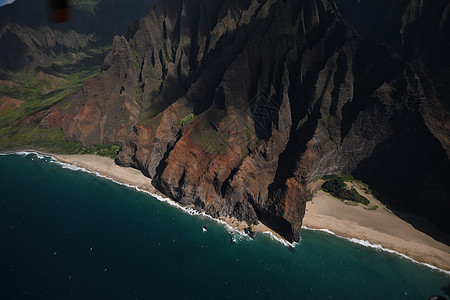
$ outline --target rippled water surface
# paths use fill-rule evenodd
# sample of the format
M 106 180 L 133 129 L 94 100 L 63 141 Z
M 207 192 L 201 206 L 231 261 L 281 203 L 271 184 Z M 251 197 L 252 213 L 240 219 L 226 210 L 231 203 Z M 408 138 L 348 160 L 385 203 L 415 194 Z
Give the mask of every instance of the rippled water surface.
M 277 299 L 427 299 L 433 295 L 444 295 L 450 293 L 450 277 L 394 255 L 367 248 L 321 232 L 302 231 L 302 242 L 293 251 L 264 235 L 249 241 L 244 238 L 232 244 L 233 236 L 224 227 L 209 219 L 190 215 L 153 197 L 87 173 L 65 169 L 48 158 L 39 158 L 35 155 L 1 155 L 0 160 L 0 184 L 2 193 L 0 205 L 0 299 L 168 299 L 181 298 L 224 299 L 228 298 Z M 203 224 L 208 226 L 208 232 L 201 231 Z

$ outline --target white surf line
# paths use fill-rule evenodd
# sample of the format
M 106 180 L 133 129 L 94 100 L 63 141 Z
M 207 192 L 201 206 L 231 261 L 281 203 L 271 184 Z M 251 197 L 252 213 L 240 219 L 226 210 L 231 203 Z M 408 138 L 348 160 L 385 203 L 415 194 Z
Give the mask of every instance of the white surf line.
M 294 242 L 288 242 L 288 241 L 273 234 L 273 232 L 269 231 L 264 231 L 261 233 L 268 235 L 269 235 L 270 239 L 271 239 L 282 244 L 287 247 L 294 248 L 300 243 Z
M 239 236 L 239 240 L 243 237 L 249 240 L 253 239 L 247 234 L 245 232 L 238 229 L 221 220 L 215 218 L 209 215 L 204 212 L 200 212 L 192 208 L 185 207 L 174 201 L 168 198 L 165 198 L 142 189 L 134 185 L 129 184 L 120 182 L 114 179 L 94 171 L 91 171 L 73 164 L 62 162 L 57 159 L 53 156 L 49 154 L 42 154 L 37 152 L 31 151 L 18 151 L 14 152 L 0 153 L 0 155 L 8 155 L 15 154 L 25 156 L 32 154 L 33 155 L 40 159 L 49 158 L 51 163 L 54 163 L 61 166 L 62 168 L 67 169 L 74 171 L 79 171 L 95 175 L 96 176 L 105 179 L 134 190 L 140 192 L 147 194 L 153 197 L 162 202 L 165 202 L 172 206 L 173 206 L 190 215 L 203 217 L 212 220 L 221 225 L 224 226 L 228 233 L 231 235 L 235 234 Z M 274 237 L 275 241 L 278 238 Z
M 185 207 L 174 201 L 168 198 L 165 198 L 142 189 L 134 185 L 123 183 L 94 171 L 90 171 L 84 168 L 76 166 L 77 165 L 62 162 L 58 160 L 50 154 L 43 154 L 32 151 L 12 151 L 10 152 L 0 152 L 0 155 L 10 155 L 15 154 L 25 156 L 32 154 L 34 154 L 38 159 L 49 158 L 51 162 L 59 165 L 63 168 L 88 173 L 113 182 L 117 184 L 125 186 L 136 191 L 145 193 L 159 200 L 177 208 L 184 212 L 194 216 L 200 216 L 214 221 L 219 224 L 224 226 L 227 231 L 230 235 L 236 234 L 249 240 L 253 240 L 250 236 L 244 232 L 236 228 L 221 220 L 215 218 L 209 215 L 204 212 L 200 212 L 192 208 Z M 405 255 L 394 250 L 385 248 L 379 244 L 373 244 L 366 240 L 361 240 L 354 238 L 348 238 L 340 236 L 328 229 L 317 229 L 309 228 L 306 226 L 302 226 L 302 229 L 324 232 L 329 234 L 363 246 L 386 252 L 400 256 L 413 262 L 444 273 L 450 276 L 450 271 L 444 270 L 430 264 L 419 262 Z M 287 247 L 294 247 L 299 244 L 296 242 L 291 243 L 274 235 L 271 231 L 264 231 L 261 233 L 268 235 L 273 240 L 282 244 Z
M 306 226 L 302 226 L 302 228 L 311 231 L 318 231 L 326 233 L 348 241 L 360 245 L 378 250 L 396 255 L 406 259 L 417 264 L 425 266 L 436 271 L 438 271 L 450 276 L 450 271 L 448 271 L 427 263 L 420 262 L 406 255 L 391 249 L 385 248 L 379 244 L 373 244 L 367 240 L 362 240 L 354 238 L 348 238 L 340 236 L 328 229 L 317 229 L 309 228 Z

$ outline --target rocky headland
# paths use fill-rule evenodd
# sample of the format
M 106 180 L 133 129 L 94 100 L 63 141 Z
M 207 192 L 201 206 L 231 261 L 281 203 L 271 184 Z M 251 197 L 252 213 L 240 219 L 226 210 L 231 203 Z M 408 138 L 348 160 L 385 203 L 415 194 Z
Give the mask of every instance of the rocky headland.
M 446 92 L 439 84 L 449 75 L 425 72 L 428 60 L 418 68 L 408 56 L 395 55 L 393 50 L 374 39 L 366 38 L 349 23 L 332 0 L 234 0 L 220 1 L 198 0 L 163 0 L 157 2 L 126 36 L 116 36 L 99 75 L 85 82 L 83 87 L 54 106 L 28 119 L 28 123 L 44 129 L 61 127 L 67 140 L 80 142 L 84 145 L 117 144 L 123 147 L 115 162 L 142 170 L 162 193 L 183 204 L 191 204 L 215 217 L 231 216 L 250 225 L 262 222 L 290 241 L 298 241 L 306 203 L 312 197 L 306 185 L 315 179 L 331 174 L 352 174 L 367 181 L 383 193 L 390 204 L 429 217 L 443 230 L 448 230 L 447 217 L 450 210 L 449 113 L 444 107 Z M 437 12 L 443 25 L 449 23 L 448 7 Z

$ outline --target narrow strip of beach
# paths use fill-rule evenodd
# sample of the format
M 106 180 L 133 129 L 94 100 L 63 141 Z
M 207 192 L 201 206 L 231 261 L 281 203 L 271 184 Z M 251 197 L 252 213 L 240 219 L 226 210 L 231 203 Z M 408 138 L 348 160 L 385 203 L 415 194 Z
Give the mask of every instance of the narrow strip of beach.
M 135 186 L 140 189 L 161 197 L 166 198 L 163 194 L 158 191 L 151 183 L 151 179 L 142 174 L 142 172 L 134 168 L 128 167 L 122 167 L 116 164 L 112 158 L 86 154 L 82 155 L 68 155 L 44 153 L 45 154 L 53 157 L 60 162 L 70 164 L 88 170 L 88 171 L 97 173 L 120 183 Z
M 134 186 L 141 190 L 147 191 L 151 194 L 156 195 L 162 198 L 167 198 L 152 185 L 151 179 L 142 174 L 142 172 L 134 168 L 118 166 L 111 158 L 92 155 L 68 155 L 39 152 L 39 153 L 53 157 L 60 162 L 65 163 L 79 167 L 91 172 L 94 172 L 120 183 Z M 260 222 L 259 224 L 253 227 L 253 231 L 269 234 L 274 239 L 288 246 L 292 246 L 294 245 L 284 240 L 279 234 Z M 247 223 L 239 221 L 237 219 L 229 217 L 221 217 L 217 220 L 227 224 L 239 232 L 243 233 L 248 226 Z
M 369 210 L 361 206 L 352 206 L 345 204 L 340 200 L 331 196 L 323 191 L 317 190 L 312 200 L 307 202 L 303 225 L 311 229 L 327 229 L 339 236 L 351 239 L 353 238 L 379 245 L 386 249 L 390 249 L 407 256 L 418 262 L 431 265 L 450 272 L 450 247 L 435 240 L 401 219 L 385 208 L 383 204 L 372 196 L 366 195 L 372 204 L 379 207 L 375 210 Z M 63 155 L 40 152 L 41 154 L 51 156 L 61 162 L 76 166 L 112 179 L 120 183 L 131 185 L 155 195 L 165 198 L 151 183 L 151 179 L 145 176 L 137 169 L 117 166 L 111 158 L 89 155 Z M 229 218 L 220 218 L 221 221 L 242 232 L 246 224 Z M 276 233 L 260 223 L 258 226 L 254 226 L 253 230 L 270 234 L 276 239 L 283 242 L 282 238 Z M 34 150 L 24 150 L 32 152 L 38 152 Z

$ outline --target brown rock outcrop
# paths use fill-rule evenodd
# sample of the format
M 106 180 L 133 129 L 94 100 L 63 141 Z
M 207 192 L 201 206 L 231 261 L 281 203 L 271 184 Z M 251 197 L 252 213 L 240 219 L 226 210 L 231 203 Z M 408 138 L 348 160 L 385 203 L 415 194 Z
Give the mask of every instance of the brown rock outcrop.
M 72 103 L 62 118 L 62 128 L 67 138 L 88 145 L 100 143 L 119 143 L 123 147 L 116 162 L 141 169 L 163 193 L 184 204 L 192 204 L 214 216 L 233 216 L 250 224 L 262 221 L 291 241 L 298 241 L 306 202 L 310 196 L 306 190 L 306 182 L 328 174 L 353 173 L 376 180 L 386 183 L 385 175 L 402 176 L 404 166 L 408 172 L 415 168 L 439 185 L 439 195 L 433 192 L 428 195 L 428 203 L 418 207 L 434 205 L 443 211 L 449 212 L 448 202 L 439 200 L 442 195 L 450 195 L 445 183 L 449 176 L 441 173 L 450 165 L 446 151 L 425 124 L 424 110 L 430 98 L 423 92 L 422 81 L 408 64 L 391 57 L 387 49 L 361 39 L 357 33 L 339 14 L 333 2 L 326 0 L 283 1 L 279 0 L 255 1 L 164 0 L 156 3 L 144 19 L 140 20 L 132 38 L 115 37 L 112 51 L 107 55 L 101 75 L 86 82 L 82 89 L 65 100 Z M 412 185 L 423 193 L 430 192 L 430 186 L 406 175 L 399 180 Z M 382 172 L 376 169 L 378 164 L 384 167 Z

